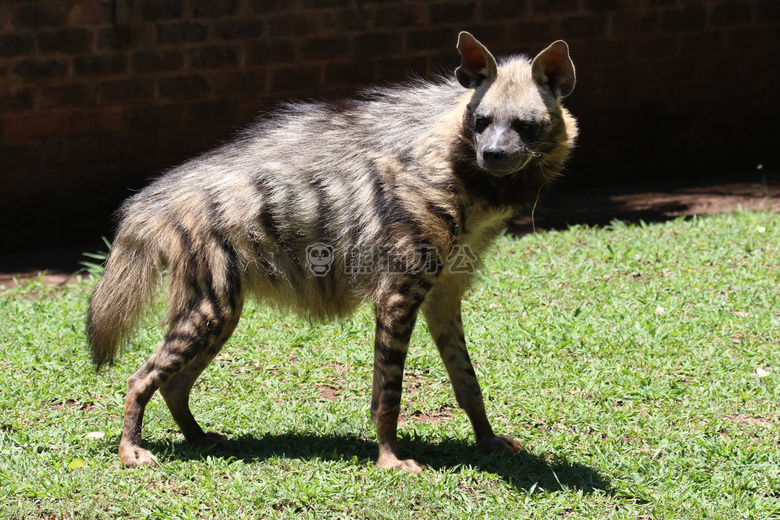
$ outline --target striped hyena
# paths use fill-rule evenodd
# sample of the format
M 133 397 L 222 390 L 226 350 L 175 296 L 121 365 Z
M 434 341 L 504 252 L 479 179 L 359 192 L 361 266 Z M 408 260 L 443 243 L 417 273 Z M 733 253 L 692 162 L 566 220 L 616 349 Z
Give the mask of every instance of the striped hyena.
M 225 439 L 221 434 L 204 432 L 189 410 L 189 395 L 194 382 L 227 341 L 239 320 L 244 299 L 250 296 L 320 319 L 344 316 L 366 299 L 374 306 L 376 318 L 371 416 L 376 426 L 380 467 L 420 471 L 420 464 L 402 457 L 396 440 L 403 367 L 418 312 L 422 312 L 452 382 L 457 401 L 471 420 L 478 446 L 488 451 L 516 452 L 520 445 L 510 437 L 495 434 L 488 421 L 481 393 L 466 347 L 461 317 L 461 300 L 480 264 L 481 255 L 517 210 L 528 207 L 559 173 L 577 134 L 576 122 L 560 103 L 574 88 L 575 74 L 566 43 L 558 40 L 531 60 L 518 55 L 498 62 L 470 33 L 462 32 L 456 45 L 463 60 L 453 78 L 366 90 L 359 98 L 335 103 L 293 103 L 257 122 L 232 142 L 169 171 L 123 204 L 114 247 L 89 302 L 87 333 L 96 367 L 110 363 L 152 301 L 163 269 L 167 266 L 167 332 L 153 356 L 129 379 L 119 456 L 127 467 L 151 463 L 155 456 L 140 447 L 143 414 L 146 404 L 158 388 L 188 442 L 213 443 Z

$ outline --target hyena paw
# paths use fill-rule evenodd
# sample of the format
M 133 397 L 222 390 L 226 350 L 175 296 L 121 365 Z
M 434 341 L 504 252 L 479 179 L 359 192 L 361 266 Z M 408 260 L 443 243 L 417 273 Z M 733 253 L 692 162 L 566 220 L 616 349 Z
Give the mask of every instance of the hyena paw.
M 393 456 L 380 457 L 377 463 L 377 466 L 382 469 L 389 469 L 406 471 L 415 474 L 420 473 L 427 467 L 418 463 L 412 459 L 399 459 Z
M 519 442 L 508 436 L 504 435 L 495 435 L 495 436 L 479 441 L 478 444 L 479 448 L 486 452 L 492 452 L 515 453 L 521 449 L 521 446 Z
M 206 432 L 200 436 L 193 438 L 186 439 L 192 444 L 205 446 L 222 444 L 228 440 L 228 437 L 219 433 L 215 432 Z
M 120 445 L 119 451 L 120 461 L 127 467 L 136 467 L 155 464 L 158 459 L 149 451 L 136 446 L 124 447 Z

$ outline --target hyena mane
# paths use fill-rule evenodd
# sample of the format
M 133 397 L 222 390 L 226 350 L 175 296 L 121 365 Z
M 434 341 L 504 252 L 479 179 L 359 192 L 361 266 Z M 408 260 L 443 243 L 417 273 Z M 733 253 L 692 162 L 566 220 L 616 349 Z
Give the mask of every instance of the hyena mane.
M 127 465 L 147 463 L 152 455 L 139 447 L 143 407 L 158 387 L 188 441 L 216 440 L 200 430 L 187 405 L 191 385 L 233 331 L 247 295 L 321 320 L 346 315 L 362 302 L 371 302 L 377 312 L 376 360 L 372 409 L 380 443 L 380 466 L 414 468 L 397 457 L 394 419 L 400 394 L 400 372 L 418 310 L 423 310 L 456 389 L 457 400 L 470 413 L 479 444 L 506 448 L 489 429 L 480 407 L 466 391 L 480 395 L 462 342 L 459 302 L 481 261 L 481 255 L 514 212 L 528 206 L 559 173 L 577 134 L 575 121 L 559 102 L 573 89 L 574 73 L 565 43 L 557 41 L 533 60 L 515 56 L 499 63 L 469 33 L 461 33 L 458 48 L 464 60 L 453 78 L 370 89 L 353 99 L 337 102 L 288 103 L 243 131 L 235 140 L 167 172 L 123 204 L 113 248 L 89 304 L 87 334 L 96 366 L 111 363 L 153 298 L 163 270 L 167 266 L 167 334 L 154 356 L 130 379 L 120 456 Z

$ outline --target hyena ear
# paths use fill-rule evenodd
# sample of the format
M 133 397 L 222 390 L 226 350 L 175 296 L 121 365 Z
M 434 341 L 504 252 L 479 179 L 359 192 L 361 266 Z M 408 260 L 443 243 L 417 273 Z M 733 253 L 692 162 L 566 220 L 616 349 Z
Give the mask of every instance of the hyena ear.
M 548 85 L 556 97 L 560 98 L 565 97 L 572 93 L 576 81 L 574 65 L 570 58 L 568 45 L 563 40 L 558 40 L 541 52 L 534 58 L 532 66 L 532 74 L 535 81 L 540 84 L 544 84 Z
M 462 63 L 456 70 L 455 74 L 460 84 L 466 88 L 476 88 L 485 80 L 493 81 L 496 78 L 497 70 L 496 60 L 488 50 L 468 32 L 463 31 L 459 33 L 457 48 L 462 58 Z

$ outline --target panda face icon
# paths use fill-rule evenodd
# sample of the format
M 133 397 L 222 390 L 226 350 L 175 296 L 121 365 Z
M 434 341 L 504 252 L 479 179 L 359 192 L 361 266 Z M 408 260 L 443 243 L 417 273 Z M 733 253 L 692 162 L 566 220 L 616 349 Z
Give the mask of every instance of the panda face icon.
M 306 250 L 307 255 L 306 256 L 307 264 L 311 272 L 316 276 L 321 277 L 327 275 L 330 271 L 334 260 L 333 253 L 333 247 L 329 245 L 321 243 L 317 243 L 307 247 Z

